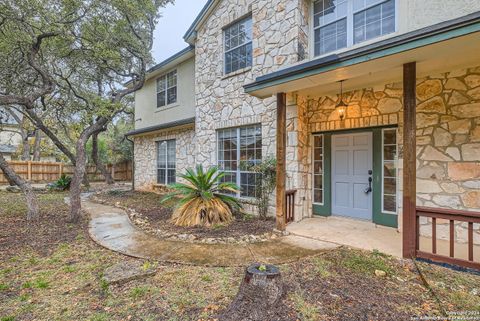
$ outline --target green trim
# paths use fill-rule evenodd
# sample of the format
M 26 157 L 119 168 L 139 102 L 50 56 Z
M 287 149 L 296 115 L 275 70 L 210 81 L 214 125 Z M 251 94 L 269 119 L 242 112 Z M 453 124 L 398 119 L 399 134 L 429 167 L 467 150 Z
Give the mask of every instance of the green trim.
M 436 34 L 387 48 L 372 52 L 368 52 L 363 55 L 335 63 L 315 69 L 302 72 L 300 71 L 292 75 L 269 81 L 257 85 L 245 86 L 245 92 L 248 93 L 293 81 L 337 69 L 347 67 L 353 65 L 362 63 L 411 50 L 466 35 L 480 31 L 480 23 L 475 23 L 470 25 L 464 26 L 453 30 L 449 30 L 442 33 Z
M 382 129 L 387 127 L 381 128 L 375 128 L 372 130 L 373 134 L 373 201 L 373 222 L 380 225 L 398 228 L 398 216 L 394 214 L 383 213 L 382 210 L 382 152 L 382 141 L 383 137 L 382 133 Z
M 332 215 L 331 210 L 331 133 L 322 133 L 323 137 L 323 160 L 324 166 L 323 185 L 323 205 L 313 204 L 313 214 L 315 215 L 327 217 Z
M 318 134 L 324 135 L 324 205 L 313 204 L 313 214 L 319 216 L 323 216 L 327 217 L 332 215 L 331 210 L 331 161 L 332 163 L 331 148 L 332 134 L 344 134 L 362 132 L 372 132 L 373 139 L 373 143 L 372 147 L 373 151 L 373 180 L 372 207 L 373 223 L 385 226 L 398 228 L 398 216 L 394 214 L 383 213 L 381 208 L 382 188 L 381 184 L 382 180 L 382 130 L 385 128 L 394 128 L 399 127 L 396 125 L 389 125 L 385 126 L 381 126 L 353 129 L 339 130 L 313 133 L 313 135 Z

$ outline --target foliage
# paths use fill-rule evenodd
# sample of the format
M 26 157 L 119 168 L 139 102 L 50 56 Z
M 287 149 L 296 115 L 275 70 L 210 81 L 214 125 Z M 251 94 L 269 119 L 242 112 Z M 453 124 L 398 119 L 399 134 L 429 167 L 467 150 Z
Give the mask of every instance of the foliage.
M 62 174 L 62 176 L 56 181 L 48 185 L 49 188 L 55 190 L 65 191 L 70 189 L 71 182 L 72 178 L 71 177 L 64 174 Z
M 165 202 L 173 198 L 180 197 L 180 198 L 171 219 L 172 223 L 178 226 L 214 226 L 220 224 L 230 224 L 233 220 L 232 210 L 239 209 L 241 206 L 236 198 L 226 193 L 236 193 L 240 190 L 237 185 L 232 183 L 222 181 L 225 174 L 215 167 L 211 167 L 205 171 L 202 165 L 197 165 L 196 170 L 191 169 L 187 169 L 185 174 L 179 175 L 187 183 L 176 183 L 171 186 L 174 191 L 166 196 L 161 202 Z
M 125 134 L 133 128 L 132 118 L 122 114 L 116 119 L 109 125 L 107 130 L 98 137 L 98 155 L 102 164 L 116 164 L 124 161 L 128 161 L 133 159 L 132 147 L 131 143 L 125 138 Z M 90 140 L 86 146 L 87 155 L 92 155 L 92 140 Z M 93 158 L 88 160 L 93 163 Z
M 276 159 L 272 157 L 269 157 L 261 162 L 254 165 L 246 165 L 247 170 L 257 173 L 260 179 L 257 179 L 255 188 L 256 190 L 255 203 L 257 207 L 261 218 L 266 218 L 268 213 L 269 201 L 273 191 L 275 190 L 276 184 Z

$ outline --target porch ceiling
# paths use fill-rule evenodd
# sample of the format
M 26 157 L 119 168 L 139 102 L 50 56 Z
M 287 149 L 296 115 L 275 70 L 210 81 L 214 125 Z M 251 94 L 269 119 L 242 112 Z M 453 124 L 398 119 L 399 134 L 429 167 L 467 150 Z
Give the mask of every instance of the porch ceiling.
M 401 82 L 403 75 L 403 64 L 417 61 L 417 77 L 421 77 L 444 72 L 480 65 L 480 32 L 473 34 L 461 37 L 393 55 L 350 66 L 337 69 L 307 78 L 291 84 L 284 84 L 279 87 L 280 91 L 290 92 L 295 91 L 307 96 L 314 96 L 338 93 L 339 88 L 338 81 L 345 80 L 344 87 L 346 91 L 394 82 Z
M 345 80 L 344 86 L 345 90 L 350 90 L 368 87 L 402 80 L 403 64 L 410 62 L 417 62 L 417 76 L 420 77 L 437 73 L 450 71 L 480 64 L 480 23 L 465 27 L 461 30 L 449 30 L 440 34 L 429 35 L 428 38 L 414 39 L 403 39 L 397 40 L 398 44 L 392 45 L 387 48 L 383 47 L 363 50 L 358 53 L 354 53 L 333 59 L 326 57 L 326 63 L 313 67 L 308 64 L 315 64 L 315 62 L 305 63 L 305 72 L 298 66 L 295 71 L 279 71 L 280 76 L 269 75 L 259 78 L 255 83 L 245 86 L 245 91 L 257 97 L 264 98 L 279 93 L 297 92 L 307 96 L 317 96 L 338 93 L 338 81 Z

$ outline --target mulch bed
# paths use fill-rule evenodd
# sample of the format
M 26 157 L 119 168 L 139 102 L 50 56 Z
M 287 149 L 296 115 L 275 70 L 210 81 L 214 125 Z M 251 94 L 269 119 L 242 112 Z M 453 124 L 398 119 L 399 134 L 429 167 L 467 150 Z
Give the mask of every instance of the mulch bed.
M 80 232 L 84 231 L 87 224 L 86 218 L 82 217 L 79 223 L 75 224 L 67 224 L 69 211 L 68 205 L 63 203 L 59 204 L 58 200 L 63 198 L 68 193 L 57 192 L 53 193 L 47 192 L 37 192 L 40 210 L 40 215 L 38 220 L 30 222 L 26 220 L 26 215 L 18 215 L 18 212 L 26 212 L 26 207 L 22 193 L 14 193 L 2 192 L 0 200 L 0 224 L 2 227 L 0 230 L 0 252 L 4 258 L 15 256 L 20 251 L 30 250 L 43 256 L 47 255 L 60 244 L 70 242 L 76 238 Z
M 247 235 L 262 235 L 273 231 L 275 224 L 273 218 L 262 219 L 246 215 L 239 213 L 235 213 L 235 222 L 227 226 L 215 226 L 210 228 L 200 227 L 192 227 L 188 228 L 175 226 L 169 222 L 173 211 L 172 205 L 168 206 L 160 203 L 163 195 L 148 192 L 128 191 L 111 191 L 96 195 L 95 200 L 99 200 L 107 204 L 129 208 L 140 214 L 142 220 L 147 222 L 149 229 L 158 230 L 177 235 L 184 234 L 194 235 L 197 239 L 218 238 L 236 238 Z

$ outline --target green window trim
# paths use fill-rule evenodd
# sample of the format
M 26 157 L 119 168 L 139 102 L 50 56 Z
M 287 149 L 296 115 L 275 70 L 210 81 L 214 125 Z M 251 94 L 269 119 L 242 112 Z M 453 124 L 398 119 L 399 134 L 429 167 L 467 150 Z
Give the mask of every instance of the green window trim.
M 312 155 L 313 153 L 313 141 L 315 135 L 323 135 L 323 154 L 324 170 L 323 193 L 323 204 L 317 204 L 313 203 L 312 210 L 314 216 L 320 216 L 327 217 L 332 215 L 331 210 L 331 158 L 331 138 L 333 134 L 338 134 L 362 132 L 372 132 L 373 138 L 373 197 L 373 223 L 380 225 L 396 228 L 398 227 L 398 215 L 382 211 L 382 203 L 383 193 L 382 189 L 383 145 L 383 130 L 389 128 L 397 128 L 397 126 L 385 126 L 334 131 L 328 132 L 312 133 Z M 313 196 L 313 167 L 312 169 L 312 198 Z M 312 156 L 312 168 L 313 166 L 313 154 Z
M 331 133 L 320 133 L 312 135 L 312 142 L 314 139 L 314 137 L 319 135 L 323 136 L 323 199 L 323 204 L 313 203 L 313 214 L 321 216 L 331 216 Z M 312 154 L 312 187 L 313 185 L 313 161 L 314 157 Z M 312 198 L 313 196 L 313 187 L 312 189 Z

